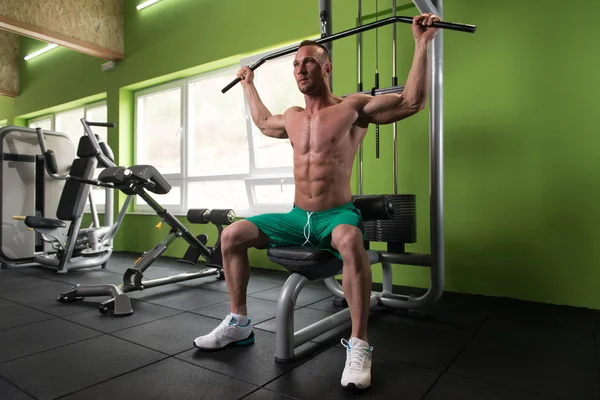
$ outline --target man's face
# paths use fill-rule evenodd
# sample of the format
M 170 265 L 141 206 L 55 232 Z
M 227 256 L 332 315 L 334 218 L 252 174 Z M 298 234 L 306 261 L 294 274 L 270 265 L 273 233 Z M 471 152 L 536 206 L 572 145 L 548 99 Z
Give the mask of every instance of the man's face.
M 323 55 L 323 50 L 317 46 L 310 45 L 301 47 L 296 54 L 293 64 L 294 66 L 294 74 L 299 90 L 304 94 L 313 94 L 319 92 L 325 84 L 327 63 L 322 63 Z

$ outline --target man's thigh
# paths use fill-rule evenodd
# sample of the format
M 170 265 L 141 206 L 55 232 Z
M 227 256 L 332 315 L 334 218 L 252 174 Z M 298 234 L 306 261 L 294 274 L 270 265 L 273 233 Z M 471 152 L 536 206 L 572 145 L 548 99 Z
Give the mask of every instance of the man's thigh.
M 269 238 L 271 246 L 283 246 L 302 245 L 305 241 L 304 231 L 307 221 L 306 217 L 303 213 L 293 210 L 288 213 L 275 213 L 263 214 L 247 218 L 246 220 L 256 225 L 260 231 L 264 233 Z

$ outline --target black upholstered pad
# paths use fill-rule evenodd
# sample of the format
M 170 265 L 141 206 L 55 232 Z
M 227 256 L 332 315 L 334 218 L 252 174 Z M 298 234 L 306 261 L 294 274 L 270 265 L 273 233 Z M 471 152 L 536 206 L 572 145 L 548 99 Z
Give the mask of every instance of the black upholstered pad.
M 74 221 L 83 213 L 88 197 L 90 189 L 90 185 L 88 184 L 69 179 L 66 182 L 61 195 L 56 214 L 57 218 L 64 221 Z M 74 177 L 91 180 L 97 165 L 97 160 L 94 158 L 80 158 L 74 160 L 69 174 Z
M 296 272 L 307 277 L 310 280 L 315 280 L 322 279 L 337 275 L 341 272 L 343 265 L 341 260 L 335 257 L 332 253 L 313 247 L 290 246 L 292 247 L 277 247 L 268 249 L 267 253 L 270 260 L 279 264 L 291 272 Z
M 128 168 L 136 175 L 150 180 L 156 185 L 153 187 L 148 189 L 148 190 L 157 194 L 166 194 L 171 190 L 171 186 L 167 179 L 155 168 L 149 165 L 135 165 Z M 130 180 L 135 181 L 135 177 Z
M 98 178 L 99 181 L 105 183 L 112 183 L 116 185 L 123 183 L 125 179 L 125 175 L 126 167 L 116 166 L 114 167 L 109 167 L 102 170 L 99 175 Z
M 309 246 L 308 247 L 298 246 L 292 246 L 288 247 L 281 247 L 269 248 L 268 253 L 269 257 L 274 257 L 291 261 L 311 263 L 318 263 L 330 260 L 334 257 L 332 253 L 321 249 Z
M 392 202 L 389 196 L 385 195 L 358 195 L 353 197 L 352 202 L 356 208 L 360 209 L 363 220 L 383 220 L 392 219 L 394 215 Z
M 53 219 L 38 217 L 29 216 L 25 218 L 25 222 L 26 226 L 36 229 L 53 229 L 61 227 L 66 227 L 66 223 L 62 221 Z

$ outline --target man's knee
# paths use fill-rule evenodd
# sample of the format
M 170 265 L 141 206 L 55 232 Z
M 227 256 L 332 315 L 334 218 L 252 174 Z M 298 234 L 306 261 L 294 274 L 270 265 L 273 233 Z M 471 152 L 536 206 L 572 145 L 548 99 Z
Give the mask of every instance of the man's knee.
M 366 251 L 363 245 L 363 234 L 358 228 L 351 225 L 339 225 L 332 233 L 332 245 L 340 254 L 343 260 L 359 261 Z
M 253 239 L 256 239 L 258 235 L 258 230 L 255 225 L 247 221 L 241 220 L 232 224 L 223 230 L 221 237 L 221 248 L 223 253 L 228 253 L 242 250 L 246 250 L 253 245 Z
M 227 254 L 232 252 L 247 251 L 250 247 L 265 248 L 271 240 L 262 232 L 258 228 L 254 223 L 246 220 L 241 220 L 236 222 L 235 222 L 223 230 L 221 237 L 221 244 L 220 244 L 223 254 Z

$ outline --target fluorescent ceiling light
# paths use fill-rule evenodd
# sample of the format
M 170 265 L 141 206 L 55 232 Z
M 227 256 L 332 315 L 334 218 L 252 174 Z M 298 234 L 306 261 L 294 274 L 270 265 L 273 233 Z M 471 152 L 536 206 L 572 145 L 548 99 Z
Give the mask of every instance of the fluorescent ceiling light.
M 142 9 L 147 7 L 158 2 L 160 0 L 149 0 L 142 3 L 137 6 L 137 10 L 142 10 Z
M 29 60 L 40 55 L 53 49 L 57 47 L 59 45 L 55 44 L 49 44 L 49 45 L 29 55 L 28 55 L 23 59 L 28 60 Z

